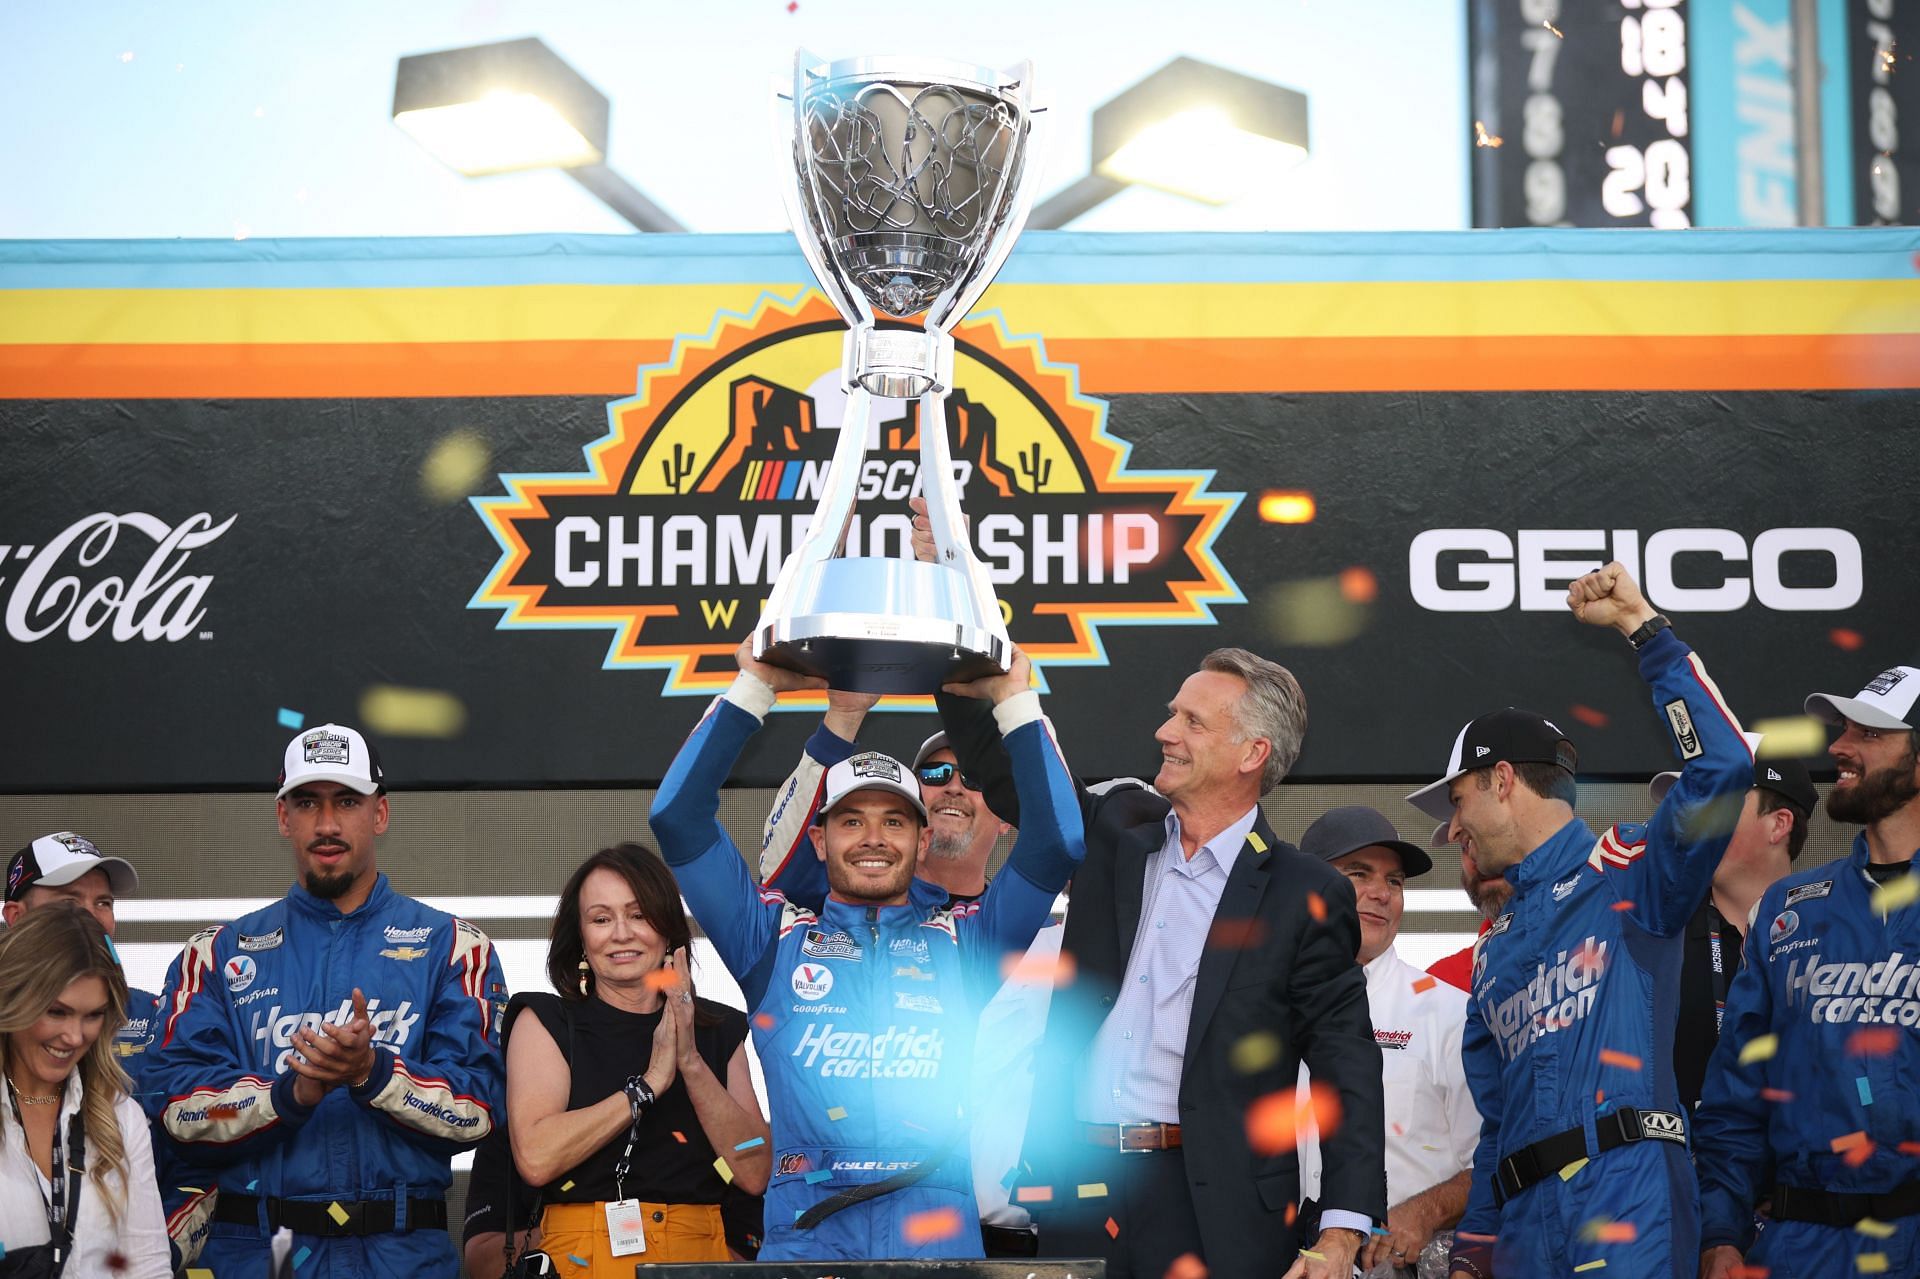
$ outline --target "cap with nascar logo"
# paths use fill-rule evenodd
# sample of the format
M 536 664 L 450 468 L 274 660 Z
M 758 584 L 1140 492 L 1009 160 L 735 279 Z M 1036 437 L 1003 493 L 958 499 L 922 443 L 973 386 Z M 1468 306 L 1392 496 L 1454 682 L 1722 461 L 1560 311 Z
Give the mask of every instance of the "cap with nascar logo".
M 316 782 L 335 782 L 363 795 L 373 794 L 384 787 L 384 772 L 377 752 L 360 732 L 350 727 L 329 723 L 299 733 L 286 745 L 276 798 L 283 798 L 296 787 Z
M 864 790 L 883 790 L 907 799 L 924 824 L 927 814 L 917 783 L 904 765 L 893 757 L 877 752 L 862 752 L 833 765 L 827 774 L 824 797 L 819 810 L 820 821 L 851 794 Z
M 124 859 L 105 855 L 89 840 L 72 832 L 62 831 L 40 837 L 14 854 L 9 863 L 5 888 L 5 901 L 19 901 L 32 887 L 57 887 L 70 884 L 94 870 L 104 871 L 114 895 L 127 895 L 137 890 L 138 878 L 134 868 Z
M 1480 716 L 1465 725 L 1456 738 L 1442 778 L 1408 795 L 1406 800 L 1435 820 L 1446 820 L 1453 814 L 1448 785 L 1467 772 L 1502 762 L 1554 764 L 1573 774 L 1577 768 L 1578 752 L 1556 724 L 1535 712 L 1509 707 Z
M 1848 720 L 1867 728 L 1889 731 L 1920 729 L 1920 667 L 1896 666 L 1882 671 L 1866 684 L 1856 697 L 1819 693 L 1809 695 L 1804 702 L 1805 712 L 1839 728 Z

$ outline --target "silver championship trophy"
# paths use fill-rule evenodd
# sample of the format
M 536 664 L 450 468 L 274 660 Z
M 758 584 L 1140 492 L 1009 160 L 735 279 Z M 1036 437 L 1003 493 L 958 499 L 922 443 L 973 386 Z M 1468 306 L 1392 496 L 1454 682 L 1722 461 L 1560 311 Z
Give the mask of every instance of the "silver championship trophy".
M 948 682 L 1004 671 L 1012 650 L 991 584 L 966 535 L 950 455 L 945 400 L 954 380 L 953 330 L 995 277 L 1024 224 L 1033 189 L 1035 124 L 1029 63 L 1007 72 L 936 60 L 859 57 L 825 64 L 803 51 L 796 56 L 792 95 L 780 94 L 782 137 L 791 129 L 792 177 L 781 185 L 793 231 L 820 286 L 850 326 L 843 347 L 844 420 L 811 526 L 781 568 L 751 642 L 755 658 L 827 678 L 834 688 L 881 693 L 929 693 Z M 873 396 L 917 399 L 920 473 L 936 554 L 936 562 L 842 555 L 869 439 Z

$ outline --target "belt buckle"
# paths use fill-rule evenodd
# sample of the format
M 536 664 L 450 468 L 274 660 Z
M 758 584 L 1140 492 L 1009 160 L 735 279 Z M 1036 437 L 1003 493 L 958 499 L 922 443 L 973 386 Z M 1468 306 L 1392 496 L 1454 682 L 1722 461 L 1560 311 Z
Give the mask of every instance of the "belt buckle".
M 1512 1199 L 1540 1179 L 1539 1158 L 1532 1146 L 1527 1146 L 1515 1152 L 1500 1163 L 1496 1171 L 1507 1199 Z
M 1612 1112 L 1624 1141 L 1630 1144 L 1644 1140 L 1646 1136 L 1645 1124 L 1637 1108 L 1625 1107 Z
M 1127 1133 L 1129 1129 L 1144 1130 L 1162 1128 L 1160 1124 L 1144 1122 L 1121 1122 L 1116 1125 L 1118 1136 L 1118 1150 L 1122 1153 L 1151 1153 L 1155 1147 L 1148 1146 L 1130 1147 L 1127 1144 Z

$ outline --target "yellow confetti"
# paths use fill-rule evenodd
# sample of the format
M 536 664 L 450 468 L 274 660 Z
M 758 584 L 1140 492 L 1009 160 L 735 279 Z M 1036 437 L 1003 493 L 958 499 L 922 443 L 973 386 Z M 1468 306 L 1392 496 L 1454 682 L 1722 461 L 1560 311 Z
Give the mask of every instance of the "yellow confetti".
M 349 1219 L 349 1214 L 336 1202 L 332 1202 L 327 1209 L 327 1214 L 335 1221 L 336 1225 L 344 1225 Z
M 570 1190 L 574 1187 L 575 1183 L 572 1179 L 570 1179 L 562 1185 L 560 1189 L 564 1192 Z
M 1269 1067 L 1279 1060 L 1282 1053 L 1282 1045 L 1278 1035 L 1262 1031 L 1250 1034 L 1237 1041 L 1230 1051 L 1230 1063 L 1235 1070 L 1242 1074 L 1256 1073 Z
M 1910 873 L 1876 887 L 1870 899 L 1872 909 L 1883 918 L 1895 911 L 1913 905 L 1920 897 L 1920 875 Z
M 1353 601 L 1342 592 L 1338 578 L 1329 576 L 1278 582 L 1264 589 L 1255 601 L 1258 616 L 1273 639 L 1292 646 L 1327 648 L 1344 644 L 1360 635 L 1371 621 L 1372 611 L 1366 604 Z
M 1779 1045 L 1778 1035 L 1773 1034 L 1763 1034 L 1755 1037 L 1742 1046 L 1738 1056 L 1738 1064 L 1745 1065 L 1772 1059 L 1776 1055 Z
M 828 1109 L 826 1113 L 829 1120 L 837 1122 L 846 1118 L 847 1112 L 843 1107 L 836 1106 Z
M 1886 1239 L 1891 1237 L 1898 1231 L 1896 1226 L 1868 1217 L 1855 1222 L 1855 1230 L 1872 1238 L 1879 1239 Z
M 1089 1183 L 1078 1185 L 1078 1197 L 1082 1199 L 1106 1197 L 1109 1192 L 1105 1183 Z
M 1576 1175 L 1588 1164 L 1589 1160 L 1584 1157 L 1569 1163 L 1560 1169 L 1559 1174 L 1563 1181 L 1569 1181 Z
M 734 1179 L 732 1171 L 723 1157 L 717 1157 L 713 1163 L 713 1167 L 725 1183 L 731 1185 Z
M 1823 722 L 1811 715 L 1758 720 L 1749 726 L 1749 732 L 1759 735 L 1762 740 L 1755 753 L 1758 758 L 1785 758 L 1800 759 L 1823 754 L 1827 745 L 1828 730 Z
M 486 472 L 490 455 L 487 446 L 478 436 L 466 431 L 454 431 L 442 438 L 428 455 L 421 468 L 422 491 L 432 500 L 444 504 L 460 501 L 471 494 L 476 484 Z
M 215 1279 L 214 1273 L 210 1270 L 202 1268 L 190 1268 L 185 1271 L 186 1279 Z
M 1573 1267 L 1573 1273 L 1581 1273 L 1595 1271 L 1604 1268 L 1607 1264 L 1606 1260 L 1600 1259 Z
M 373 684 L 365 690 L 360 700 L 360 715 L 363 725 L 377 734 L 387 737 L 451 738 L 459 735 L 466 727 L 467 712 L 463 702 L 451 693 L 441 690 Z
M 1856 1258 L 1856 1267 L 1859 1272 L 1865 1274 L 1878 1274 L 1887 1273 L 1889 1266 L 1888 1257 L 1883 1253 L 1862 1254 Z

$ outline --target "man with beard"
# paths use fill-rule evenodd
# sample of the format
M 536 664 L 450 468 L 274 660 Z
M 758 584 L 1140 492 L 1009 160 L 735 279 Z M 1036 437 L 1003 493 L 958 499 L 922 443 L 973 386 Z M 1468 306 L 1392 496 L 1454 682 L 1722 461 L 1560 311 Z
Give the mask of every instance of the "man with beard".
M 965 1097 L 979 1012 L 1000 983 L 1002 956 L 1026 948 L 1084 854 L 1083 832 L 1070 781 L 1028 679 L 1028 661 L 1016 650 L 1009 671 L 963 687 L 986 701 L 1018 767 L 1020 794 L 1029 818 L 1004 870 L 978 901 L 947 905 L 942 890 L 913 877 L 929 839 L 921 787 L 901 762 L 874 752 L 857 753 L 830 767 L 809 839 L 830 888 L 818 913 L 756 884 L 718 817 L 719 790 L 780 692 L 820 687 L 821 681 L 754 661 L 745 643 L 736 654 L 742 672 L 698 724 L 665 776 L 650 815 L 651 826 L 693 912 L 746 995 L 770 1101 L 776 1169 L 767 1192 L 763 1260 L 979 1257 Z
M 1460 844 L 1461 885 L 1474 908 L 1482 917 L 1480 932 L 1483 936 L 1494 919 L 1501 915 L 1514 889 L 1503 875 L 1487 876 L 1481 871 L 1473 854 L 1471 838 L 1462 833 Z M 1471 991 L 1471 972 L 1476 944 L 1470 944 L 1461 950 L 1438 960 L 1427 969 L 1428 973 L 1463 991 Z M 1432 847 L 1441 848 L 1453 842 L 1449 837 L 1450 823 L 1442 823 L 1435 830 L 1430 842 Z
M 1763 1267 L 1778 1279 L 1863 1273 L 1920 1275 L 1920 940 L 1913 857 L 1920 844 L 1920 666 L 1895 666 L 1876 675 L 1856 697 L 1813 693 L 1805 709 L 1840 730 L 1827 751 L 1839 773 L 1825 808 L 1832 819 L 1864 826 L 1847 860 L 1786 876 L 1762 894 L 1740 972 L 1729 992 L 1722 1038 L 1712 1060 L 1697 1121 L 1697 1158 L 1703 1213 L 1701 1276 L 1724 1279 Z M 1754 1205 L 1769 1199 L 1771 1220 L 1755 1243 Z
M 290 1228 L 301 1273 L 321 1276 L 458 1275 L 460 1265 L 446 1227 L 451 1155 L 484 1139 L 503 1089 L 497 1030 L 506 995 L 498 958 L 478 928 L 397 893 L 377 868 L 375 841 L 389 826 L 389 806 L 380 762 L 365 738 L 353 728 L 326 724 L 297 735 L 286 748 L 276 804 L 280 833 L 291 845 L 298 880 L 280 902 L 193 936 L 175 964 L 161 999 L 162 1028 L 146 1073 L 161 1130 L 196 1167 L 217 1168 L 218 1198 L 200 1264 L 220 1276 L 267 1273 L 273 1232 Z

